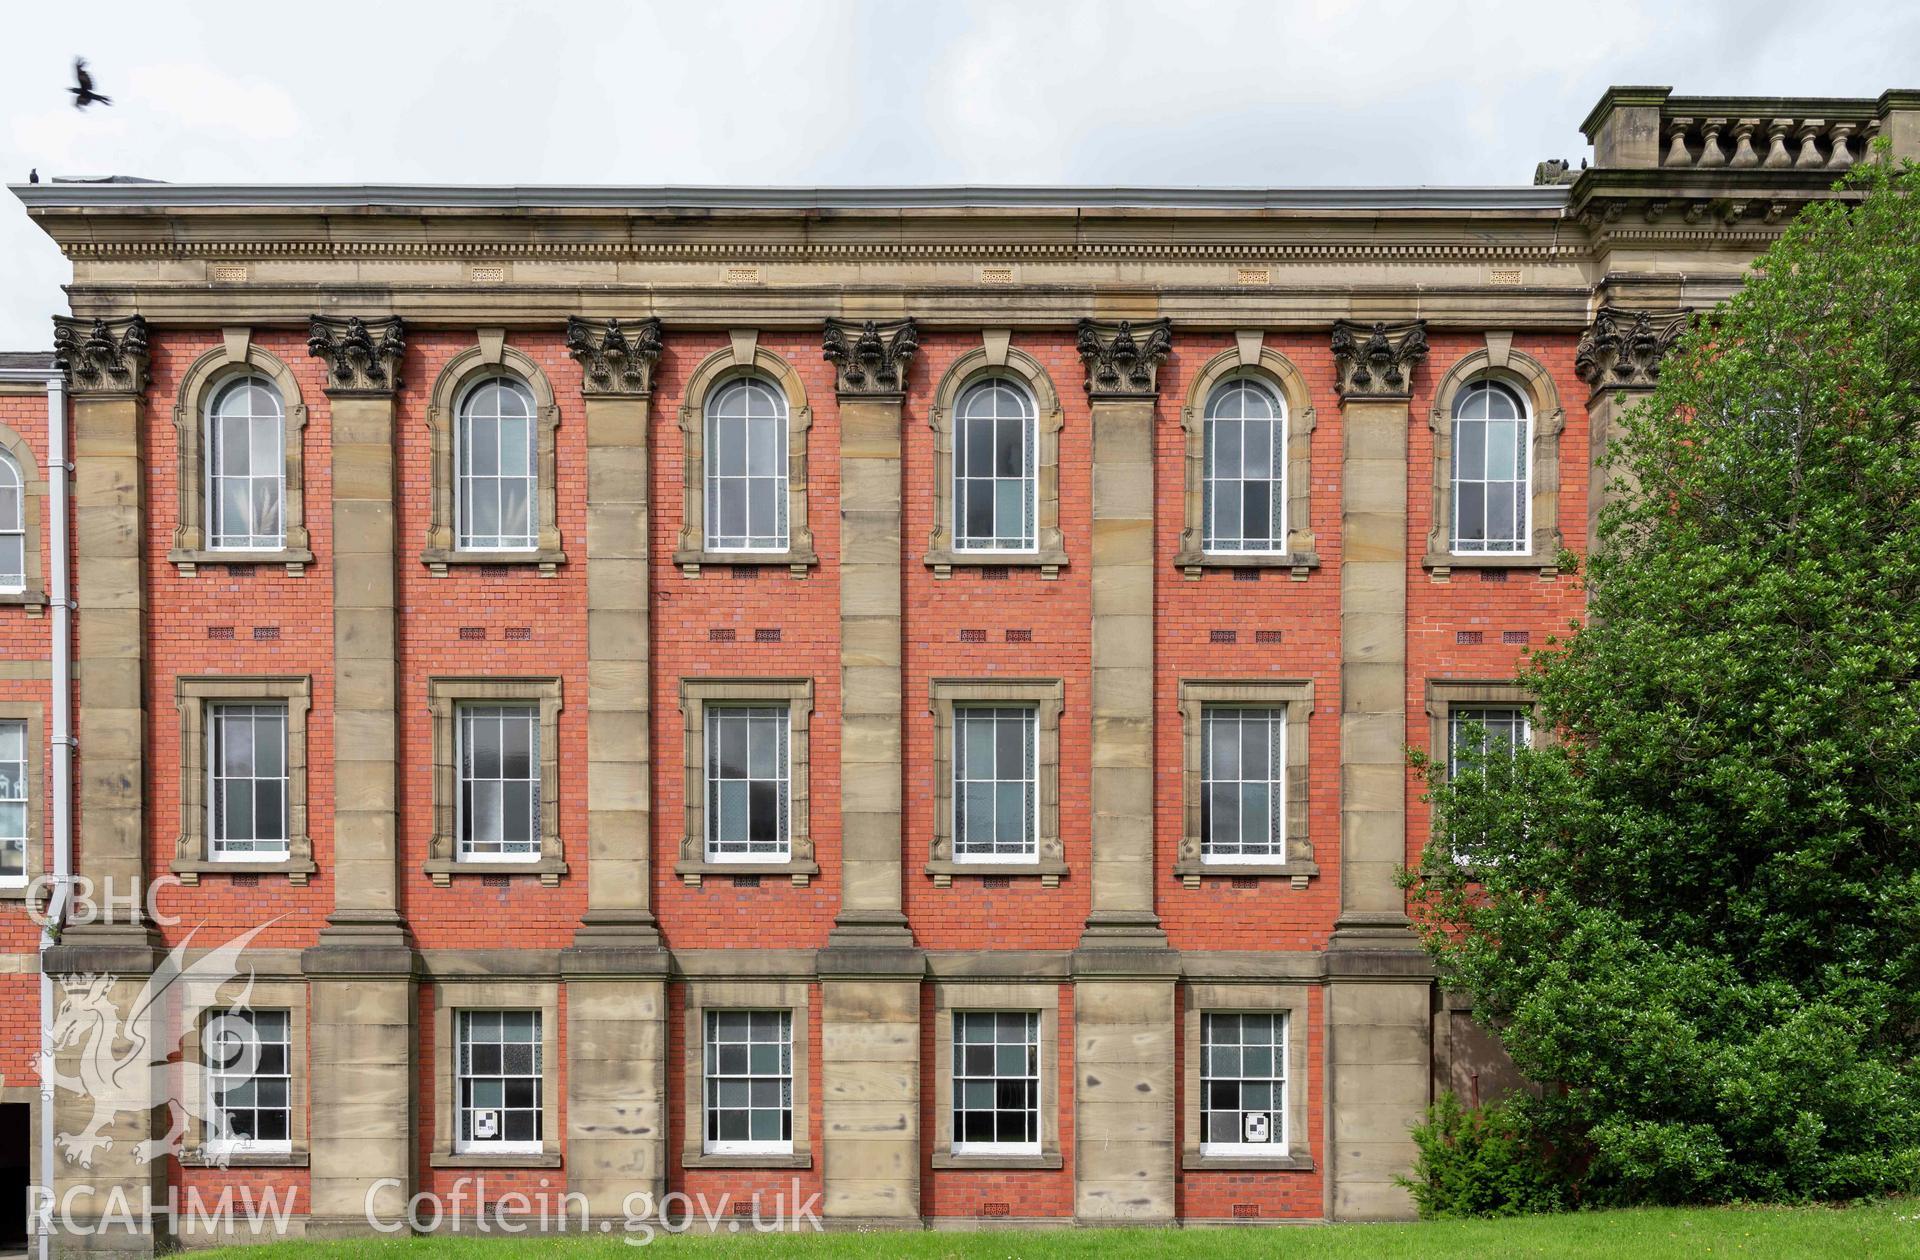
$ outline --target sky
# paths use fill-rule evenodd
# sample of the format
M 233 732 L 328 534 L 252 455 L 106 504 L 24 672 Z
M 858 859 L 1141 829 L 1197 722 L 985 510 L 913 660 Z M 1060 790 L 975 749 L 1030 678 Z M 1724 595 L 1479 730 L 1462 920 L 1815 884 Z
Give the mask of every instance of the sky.
M 0 183 L 58 175 L 134 175 L 177 182 L 756 184 L 1066 183 L 1261 186 L 1527 184 L 1537 160 L 1587 154 L 1577 126 L 1607 84 L 1668 84 L 1680 93 L 1873 96 L 1890 87 L 1920 87 L 1920 3 L 1786 0 L 1401 2 L 1397 0 L 894 0 L 662 0 L 538 3 L 497 0 L 352 0 L 348 3 L 87 0 L 83 22 L 64 4 L 9 5 L 0 20 Z M 0 350 L 45 348 L 71 270 L 13 197 L 0 195 Z M 112 106 L 75 111 L 67 94 L 73 56 L 84 55 Z

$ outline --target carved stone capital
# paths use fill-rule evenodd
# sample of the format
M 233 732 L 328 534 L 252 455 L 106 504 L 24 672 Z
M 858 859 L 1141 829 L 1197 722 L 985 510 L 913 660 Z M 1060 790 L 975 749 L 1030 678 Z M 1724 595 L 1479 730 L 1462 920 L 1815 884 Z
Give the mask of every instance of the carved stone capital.
M 1084 318 L 1078 322 L 1078 351 L 1087 369 L 1086 389 L 1089 395 L 1115 397 L 1153 397 L 1157 395 L 1157 368 L 1171 350 L 1171 320 L 1162 318 L 1141 325 L 1138 336 L 1130 320 L 1108 325 Z
M 138 314 L 114 320 L 96 319 L 89 321 L 64 316 L 55 316 L 54 365 L 66 373 L 71 391 L 76 397 L 143 394 L 148 383 L 149 353 L 145 319 Z
M 326 360 L 328 395 L 390 395 L 398 387 L 405 348 L 403 320 L 397 315 L 367 321 L 354 316 L 342 317 L 315 315 L 310 318 L 309 354 Z
M 1336 389 L 1343 398 L 1378 399 L 1398 399 L 1410 397 L 1413 366 L 1426 357 L 1429 349 L 1422 319 L 1397 323 L 1376 322 L 1368 326 L 1340 319 L 1333 326 L 1331 346 L 1337 368 Z
M 1692 314 L 1686 311 L 1654 312 L 1603 306 L 1577 345 L 1575 370 L 1595 391 L 1605 388 L 1649 390 L 1656 385 L 1662 359 L 1687 326 Z
M 902 393 L 910 359 L 918 349 L 916 325 L 911 318 L 883 323 L 870 320 L 860 324 L 831 317 L 826 322 L 823 341 L 823 357 L 836 365 L 836 389 L 840 395 L 866 396 Z
M 652 317 L 624 326 L 618 318 L 610 318 L 601 323 L 570 315 L 567 326 L 567 348 L 570 355 L 581 364 L 584 371 L 582 394 L 589 397 L 642 397 L 650 394 L 653 366 L 661 351 L 661 321 Z

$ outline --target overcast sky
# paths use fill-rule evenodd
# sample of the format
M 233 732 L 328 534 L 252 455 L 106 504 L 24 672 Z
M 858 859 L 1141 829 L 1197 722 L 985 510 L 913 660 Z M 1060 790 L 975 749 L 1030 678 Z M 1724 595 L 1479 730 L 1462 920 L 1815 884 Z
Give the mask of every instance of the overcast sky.
M 1755 0 L 1403 3 L 1398 0 L 985 0 L 975 3 L 664 0 L 534 3 L 353 0 L 340 4 L 66 1 L 8 6 L 0 65 L 0 180 L 123 173 L 178 182 L 683 183 L 788 184 L 1040 183 L 1314 185 L 1529 183 L 1536 160 L 1585 154 L 1577 126 L 1608 83 L 1672 84 L 1678 92 L 1872 96 L 1889 87 L 1920 87 L 1920 4 Z M 0 200 L 0 349 L 45 347 L 70 269 L 11 196 Z M 72 56 L 84 54 L 113 107 L 74 111 L 66 93 Z

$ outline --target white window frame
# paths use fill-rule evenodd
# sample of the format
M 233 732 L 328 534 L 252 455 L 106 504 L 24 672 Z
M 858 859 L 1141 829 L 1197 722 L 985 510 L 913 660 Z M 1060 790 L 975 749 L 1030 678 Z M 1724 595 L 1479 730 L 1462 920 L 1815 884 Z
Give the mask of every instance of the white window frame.
M 1040 859 L 1040 753 L 1039 705 L 1031 702 L 1009 701 L 989 703 L 969 702 L 956 703 L 953 709 L 951 823 L 953 861 L 962 864 L 1038 864 Z M 1023 711 L 1026 730 L 1025 789 L 1029 796 L 1029 805 L 1023 812 L 1027 820 L 1024 848 L 1018 853 L 992 852 L 968 852 L 965 847 L 964 812 L 965 786 L 968 781 L 1002 784 L 1010 781 L 997 778 L 990 780 L 968 780 L 961 777 L 966 764 L 965 739 L 966 715 L 988 711 L 998 713 L 1010 710 Z M 996 727 L 1006 717 L 996 716 Z
M 1013 376 L 994 374 L 971 381 L 960 391 L 953 408 L 953 450 L 950 491 L 954 553 L 970 555 L 1033 555 L 1039 552 L 1039 492 L 1040 456 L 1039 405 L 1030 387 Z M 983 392 L 1004 388 L 1018 398 L 1024 410 L 1023 473 L 1024 512 L 1029 528 L 1023 530 L 1024 544 L 1018 547 L 977 545 L 964 526 L 966 511 L 966 431 L 969 401 Z M 990 478 L 996 486 L 1004 479 L 996 473 Z M 994 420 L 1003 420 L 996 409 Z
M 259 372 L 245 372 L 220 381 L 209 393 L 203 416 L 203 492 L 206 550 L 239 555 L 280 553 L 287 548 L 288 488 L 286 474 L 287 461 L 286 402 L 275 383 Z M 227 447 L 217 434 L 221 402 L 242 385 L 260 388 L 274 401 L 273 431 L 278 448 L 272 480 L 277 484 L 280 529 L 277 540 L 269 544 L 236 545 L 222 541 L 224 535 L 215 527 L 221 518 L 220 482 L 229 475 L 222 471 Z M 252 422 L 266 418 L 249 414 L 249 482 L 269 479 L 252 471 Z
M 532 1154 L 542 1152 L 552 1118 L 546 1113 L 546 1074 L 552 1067 L 545 1055 L 545 1012 L 539 1008 L 480 1007 L 454 1009 L 452 1148 L 455 1154 Z M 462 1052 L 470 1042 L 470 1021 L 477 1015 L 531 1015 L 533 1022 L 534 1072 L 530 1074 L 485 1073 L 482 1079 L 531 1079 L 534 1083 L 535 1112 L 541 1133 L 531 1140 L 461 1138 L 463 1112 L 488 1109 L 466 1106 L 466 1086 L 471 1075 L 461 1066 L 467 1057 Z
M 1289 554 L 1290 524 L 1288 513 L 1291 488 L 1287 483 L 1291 453 L 1289 444 L 1291 420 L 1284 395 L 1263 375 L 1242 370 L 1212 384 L 1202 406 L 1201 532 L 1203 556 L 1277 556 Z M 1215 466 L 1215 402 L 1226 390 L 1233 389 L 1257 389 L 1273 408 L 1274 433 L 1266 481 L 1272 488 L 1272 525 L 1268 533 L 1277 543 L 1265 548 L 1219 546 L 1216 540 L 1213 509 L 1217 503 Z M 1243 485 L 1248 478 L 1235 477 L 1234 485 Z M 1233 419 L 1245 420 L 1243 405 L 1242 416 Z
M 539 550 L 542 513 L 540 451 L 542 423 L 538 398 L 528 382 L 510 371 L 500 370 L 485 373 L 467 384 L 459 395 L 452 419 L 451 456 L 452 525 L 456 552 L 484 553 L 532 553 Z M 528 472 L 526 476 L 528 529 L 525 542 L 506 546 L 498 541 L 503 535 L 498 531 L 486 537 L 496 540 L 488 545 L 473 541 L 467 518 L 468 487 L 473 478 L 468 467 L 472 399 L 480 390 L 496 383 L 510 388 L 521 396 L 526 406 Z M 497 426 L 503 418 L 496 414 L 488 418 Z M 510 479 L 496 472 L 492 478 L 503 481 Z M 496 428 L 496 454 L 500 444 Z
M 1286 704 L 1204 703 L 1201 709 L 1201 863 L 1211 866 L 1259 866 L 1284 865 L 1288 860 L 1287 803 L 1289 712 Z M 1274 769 L 1269 780 L 1269 833 L 1278 832 L 1279 849 L 1263 853 L 1222 853 L 1214 849 L 1209 826 L 1211 819 L 1212 759 L 1209 735 L 1212 721 L 1217 714 L 1229 713 L 1266 713 L 1270 732 L 1278 732 L 1270 748 L 1268 763 Z M 1233 781 L 1237 784 L 1253 782 L 1245 776 L 1244 772 Z
M 203 1063 L 205 1096 L 208 1115 L 203 1149 L 213 1157 L 288 1155 L 292 1152 L 297 1100 L 294 1095 L 293 1061 L 294 1021 L 292 1009 L 281 1007 L 252 1008 L 235 1007 L 215 1013 L 203 1034 L 205 1050 Z M 266 1140 L 244 1137 L 218 1136 L 226 1109 L 221 1104 L 224 1082 L 230 1079 L 236 1086 L 248 1080 L 283 1080 L 286 1085 L 287 1138 Z M 256 1070 L 243 1077 L 226 1074 L 212 1054 L 214 1040 L 229 1030 L 229 1024 L 236 1020 L 246 1023 L 249 1037 L 254 1038 Z M 285 1051 L 284 1071 L 265 1077 L 257 1070 L 258 1016 L 276 1014 L 283 1019 L 284 1041 L 275 1042 Z M 262 1110 L 256 1102 L 252 1110 Z
M 1293 1081 L 1289 1070 L 1292 1032 L 1291 1012 L 1286 1010 L 1208 1010 L 1201 1013 L 1200 1052 L 1200 1152 L 1202 1156 L 1239 1157 L 1285 1157 L 1291 1155 L 1291 1109 Z M 1207 1140 L 1209 1108 L 1208 1087 L 1211 1082 L 1211 1043 L 1207 1035 L 1214 1019 L 1221 1016 L 1271 1018 L 1279 1023 L 1278 1038 L 1272 1048 L 1279 1075 L 1264 1077 L 1239 1076 L 1228 1078 L 1236 1081 L 1261 1080 L 1278 1084 L 1278 1095 L 1268 1114 L 1278 1116 L 1280 1129 L 1277 1141 L 1220 1143 Z
M 1532 553 L 1534 472 L 1533 439 L 1536 420 L 1528 391 L 1500 377 L 1483 374 L 1465 383 L 1455 396 L 1446 421 L 1449 427 L 1450 481 L 1447 499 L 1449 546 L 1452 555 L 1528 558 Z M 1519 428 L 1515 466 L 1523 471 L 1516 503 L 1515 547 L 1510 549 L 1487 546 L 1462 546 L 1460 535 L 1461 452 L 1459 438 L 1460 411 L 1464 403 L 1491 388 L 1506 394 L 1517 407 Z M 1490 485 L 1485 475 L 1485 447 L 1483 442 L 1482 477 L 1467 480 L 1468 484 Z M 1488 423 L 1486 417 L 1465 417 L 1471 423 Z
M 796 1085 L 793 1012 L 787 1009 L 750 1007 L 736 1008 L 711 1007 L 702 1010 L 701 1150 L 708 1155 L 791 1155 L 795 1150 L 793 1135 L 799 1118 L 794 1099 Z M 782 1139 L 721 1139 L 709 1136 L 714 1116 L 719 1110 L 716 1085 L 722 1079 L 742 1079 L 742 1073 L 719 1073 L 717 1065 L 718 1045 L 716 1031 L 721 1018 L 728 1015 L 775 1016 L 784 1026 L 785 1072 L 775 1077 L 765 1077 L 749 1070 L 744 1076 L 750 1088 L 754 1081 L 771 1079 L 784 1082 L 787 1138 Z M 748 1040 L 749 1056 L 754 1042 Z
M 723 378 L 709 390 L 702 406 L 702 422 L 705 426 L 702 477 L 704 547 L 708 552 L 754 554 L 786 554 L 792 547 L 793 524 L 790 515 L 790 413 L 787 395 L 775 382 L 757 373 Z M 731 393 L 757 391 L 774 403 L 778 443 L 772 475 L 757 476 L 751 472 L 751 440 L 748 445 L 745 474 L 723 473 L 716 421 L 750 418 L 719 414 L 716 405 Z M 758 479 L 775 483 L 774 510 L 779 529 L 776 543 L 756 545 L 723 534 L 718 527 L 720 484 L 729 479 L 748 481 L 747 533 L 736 537 L 751 539 L 751 483 Z
M 952 1134 L 951 1153 L 955 1156 L 1034 1156 L 1042 1153 L 1045 1136 L 1046 1067 L 1042 1012 L 1035 1010 L 1020 1011 L 956 1009 L 952 1012 L 951 1027 L 952 1066 L 949 1075 L 948 1107 Z M 1008 1015 L 1020 1015 L 1027 1021 L 1027 1044 L 1032 1048 L 1034 1068 L 1031 1077 L 1017 1078 L 1032 1081 L 1032 1129 L 1035 1137 L 1029 1142 L 965 1142 L 960 1137 L 960 1097 L 963 1080 L 991 1079 L 997 1084 L 1002 1079 L 997 1070 L 992 1078 L 971 1077 L 963 1071 L 961 1029 L 967 1020 L 975 1018 L 993 1019 L 996 1023 L 996 1048 L 998 1020 Z
M 1476 701 L 1455 701 L 1449 703 L 1446 718 L 1446 746 L 1445 750 L 1447 778 L 1451 781 L 1456 773 L 1456 742 L 1462 729 L 1476 723 L 1493 738 L 1493 730 L 1485 723 L 1485 714 L 1497 712 L 1504 716 L 1510 713 L 1519 714 L 1519 738 L 1517 743 L 1509 742 L 1510 753 L 1532 746 L 1532 714 L 1530 705 L 1522 702 Z
M 792 706 L 785 702 L 751 703 L 712 703 L 706 706 L 704 717 L 703 783 L 706 798 L 704 856 L 708 863 L 785 863 L 792 859 L 793 787 L 794 776 Z M 769 852 L 727 851 L 717 848 L 721 818 L 717 793 L 718 743 L 728 717 L 741 714 L 755 714 L 764 711 L 777 713 L 780 724 L 778 848 Z
M 205 701 L 207 861 L 251 863 L 287 861 L 291 855 L 292 817 L 290 758 L 291 707 L 282 699 L 214 699 Z M 256 847 L 244 849 L 228 848 L 231 842 L 224 832 L 221 750 L 225 710 L 276 710 L 280 718 L 280 774 L 276 777 L 281 787 L 281 846 L 277 849 L 259 848 L 257 836 L 252 842 Z M 247 782 L 258 782 L 267 777 L 255 773 Z M 254 765 L 258 770 L 257 750 Z
M 454 849 L 456 860 L 462 862 L 495 863 L 539 862 L 543 856 L 543 811 L 552 806 L 544 799 L 543 788 L 540 703 L 533 701 L 472 699 L 456 702 L 453 713 L 454 759 Z M 515 710 L 530 726 L 530 848 L 522 852 L 473 850 L 466 831 L 467 763 L 466 752 L 468 719 L 477 709 Z
M 0 485 L 0 489 L 13 489 L 15 497 L 14 512 L 11 520 L 0 519 L 0 538 L 19 538 L 21 554 L 19 579 L 17 583 L 12 582 L 0 583 L 0 594 L 21 594 L 27 590 L 28 555 L 26 550 L 33 542 L 28 537 L 26 527 L 26 504 L 27 488 L 24 472 L 11 454 L 0 450 L 0 477 L 12 484 Z
M 21 803 L 21 835 L 0 838 L 0 842 L 10 847 L 17 843 L 21 858 L 21 873 L 17 876 L 0 875 L 0 887 L 23 888 L 27 886 L 35 859 L 33 852 L 35 830 L 31 811 L 35 808 L 33 786 L 34 751 L 32 725 L 24 718 L 0 719 L 0 728 L 19 727 L 21 750 L 19 762 L 19 796 L 0 798 L 7 803 Z

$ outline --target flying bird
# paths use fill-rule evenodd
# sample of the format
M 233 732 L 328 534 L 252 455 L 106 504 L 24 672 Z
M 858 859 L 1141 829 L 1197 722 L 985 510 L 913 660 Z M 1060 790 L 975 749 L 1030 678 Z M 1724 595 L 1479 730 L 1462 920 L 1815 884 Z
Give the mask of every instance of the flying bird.
M 74 70 L 77 86 L 68 89 L 75 96 L 74 104 L 75 108 L 84 110 L 88 105 L 97 102 L 104 105 L 112 105 L 111 98 L 94 92 L 93 78 L 86 69 L 87 63 L 84 58 L 75 58 Z

